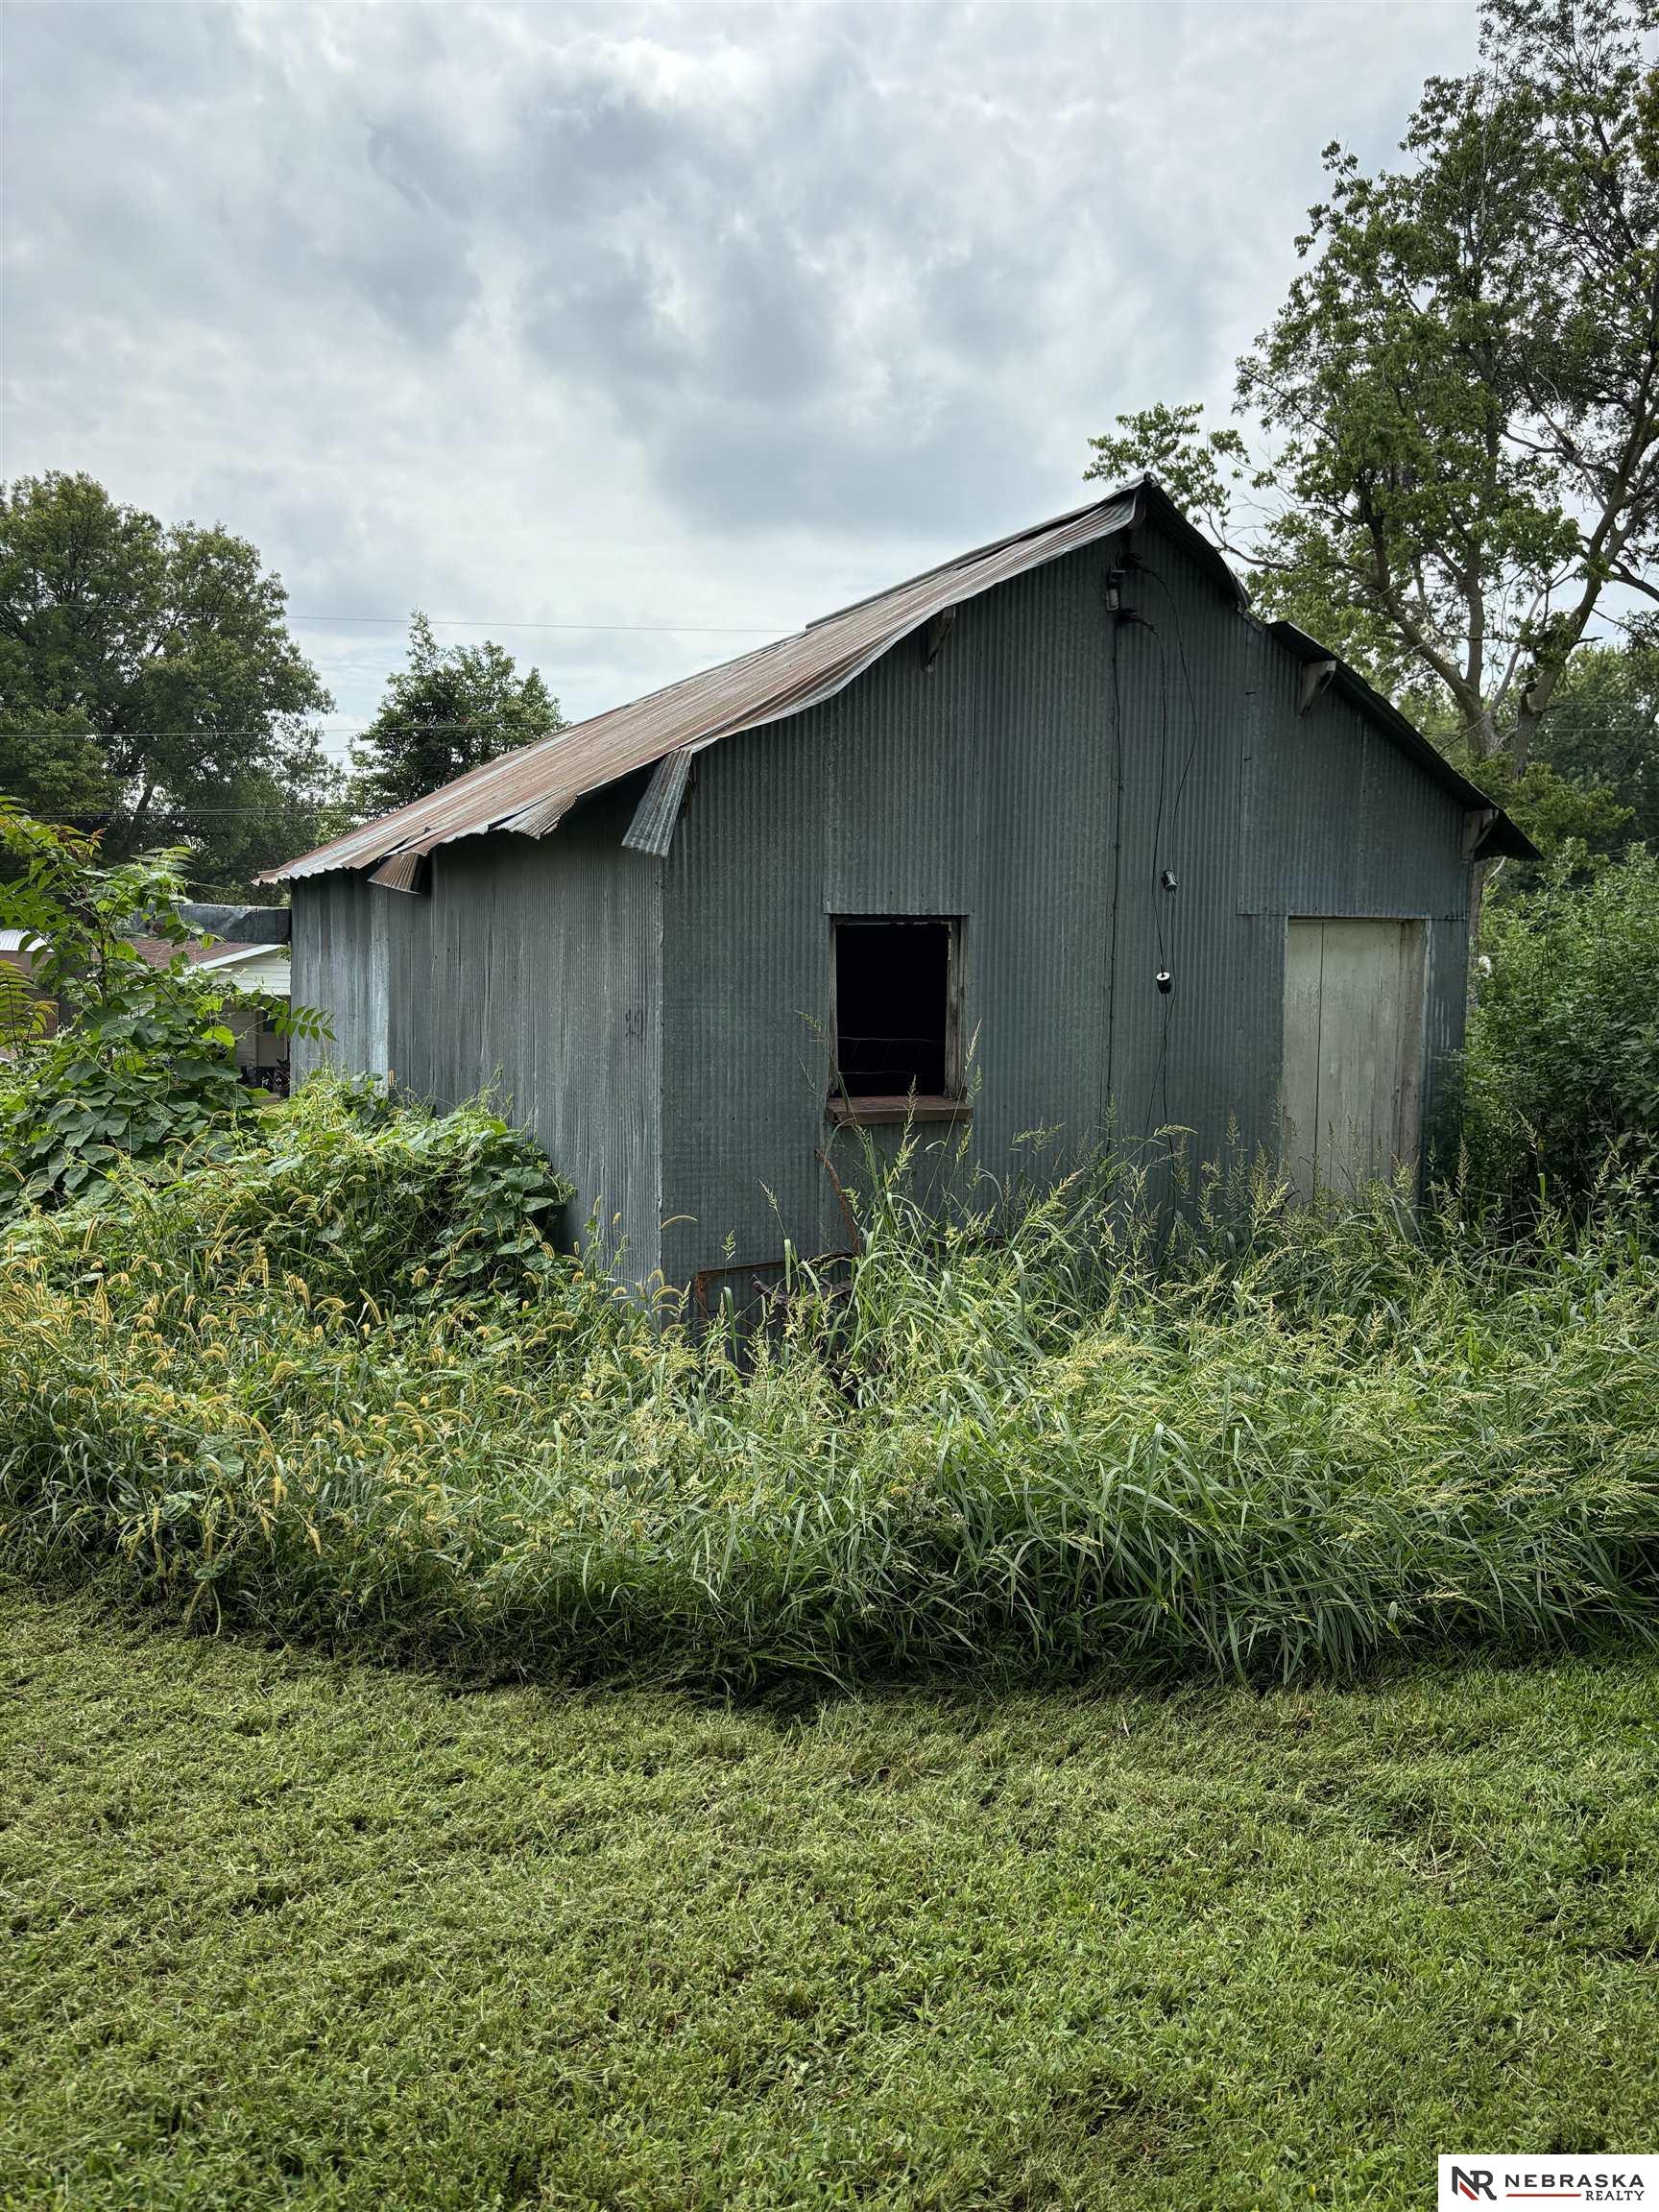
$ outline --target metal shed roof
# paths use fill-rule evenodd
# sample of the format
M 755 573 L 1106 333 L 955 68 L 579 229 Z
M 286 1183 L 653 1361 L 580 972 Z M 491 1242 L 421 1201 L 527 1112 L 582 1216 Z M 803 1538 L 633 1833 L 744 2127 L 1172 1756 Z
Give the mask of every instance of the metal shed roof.
M 440 789 L 260 877 L 272 882 L 341 870 L 369 870 L 381 884 L 411 889 L 421 858 L 439 845 L 496 830 L 545 836 L 579 798 L 643 767 L 683 757 L 714 741 L 803 712 L 843 689 L 905 636 L 951 607 L 1155 515 L 1244 607 L 1247 597 L 1230 567 L 1150 477 L 1142 477 L 1099 500 L 991 543 L 829 615 L 791 636 L 500 757 Z M 1352 680 L 1429 769 L 1479 808 L 1492 804 L 1446 764 L 1408 724 L 1355 676 Z M 649 831 L 633 840 L 657 850 Z M 670 778 L 664 797 L 679 797 Z

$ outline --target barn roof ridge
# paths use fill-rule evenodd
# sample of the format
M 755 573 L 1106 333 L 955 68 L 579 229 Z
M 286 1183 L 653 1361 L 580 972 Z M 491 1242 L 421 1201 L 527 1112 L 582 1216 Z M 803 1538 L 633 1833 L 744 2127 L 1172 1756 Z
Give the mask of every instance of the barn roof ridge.
M 815 620 L 805 628 L 503 755 L 430 793 L 258 877 L 269 883 L 342 870 L 370 871 L 373 881 L 412 889 L 421 860 L 438 846 L 500 830 L 544 837 L 582 797 L 640 769 L 684 757 L 724 738 L 794 716 L 841 691 L 902 638 L 945 610 L 1153 517 L 1248 611 L 1248 593 L 1230 565 L 1148 472 L 1085 505 L 988 542 Z M 1350 695 L 1470 807 L 1492 809 L 1494 828 L 1527 843 L 1489 800 L 1451 767 L 1409 723 L 1339 661 L 1334 661 Z M 1269 632 L 1304 660 L 1313 642 L 1286 624 L 1272 624 Z

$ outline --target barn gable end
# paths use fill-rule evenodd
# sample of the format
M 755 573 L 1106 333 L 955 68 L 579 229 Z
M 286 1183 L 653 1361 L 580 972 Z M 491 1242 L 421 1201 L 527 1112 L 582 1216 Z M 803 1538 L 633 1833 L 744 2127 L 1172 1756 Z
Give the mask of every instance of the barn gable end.
M 688 1282 L 704 1270 L 842 1247 L 849 1235 L 838 1186 L 856 1178 L 862 1143 L 892 1151 L 900 1129 L 847 1130 L 835 1090 L 838 928 L 940 925 L 917 939 L 950 995 L 954 1105 L 924 1170 L 1046 1171 L 1110 1137 L 1134 1142 L 1174 1123 L 1197 1159 L 1280 1142 L 1288 935 L 1310 917 L 1389 919 L 1422 926 L 1421 1105 L 1431 1117 L 1462 1029 L 1470 831 L 1513 835 L 1493 808 L 1346 671 L 1327 681 L 1310 639 L 1255 620 L 1213 551 L 1159 493 L 957 602 L 912 593 L 929 612 L 819 698 L 697 746 L 669 778 L 648 759 L 567 807 L 541 838 L 485 831 L 431 844 L 416 898 L 367 880 L 385 837 L 370 837 L 356 873 L 325 870 L 296 883 L 296 994 L 334 1009 L 338 1057 L 448 1101 L 493 1081 L 627 1251 L 628 1273 Z

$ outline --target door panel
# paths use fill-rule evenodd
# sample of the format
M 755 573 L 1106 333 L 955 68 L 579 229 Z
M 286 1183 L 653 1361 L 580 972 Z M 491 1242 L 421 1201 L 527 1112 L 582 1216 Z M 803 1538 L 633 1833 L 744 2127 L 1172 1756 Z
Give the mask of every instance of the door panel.
M 1419 921 L 1292 919 L 1286 925 L 1284 1035 L 1283 1151 L 1285 1169 L 1299 1196 L 1308 1200 L 1319 1187 L 1348 1197 L 1374 1177 L 1388 1177 L 1400 1164 L 1416 1165 L 1420 1140 L 1426 934 Z

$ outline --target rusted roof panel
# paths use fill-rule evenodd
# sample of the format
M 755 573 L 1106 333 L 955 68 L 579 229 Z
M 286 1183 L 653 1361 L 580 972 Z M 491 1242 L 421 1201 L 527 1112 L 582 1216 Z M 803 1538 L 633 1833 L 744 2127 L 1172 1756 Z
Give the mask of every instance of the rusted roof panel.
M 502 757 L 417 801 L 266 875 L 261 880 L 279 880 L 344 869 L 379 869 L 396 855 L 418 856 L 446 842 L 500 829 L 544 836 L 580 797 L 677 751 L 695 748 L 801 712 L 840 691 L 902 637 L 941 611 L 1136 523 L 1147 498 L 1164 496 L 1148 481 L 969 554 L 822 620 L 799 633 Z
M 1154 516 L 1245 607 L 1247 595 L 1224 559 L 1147 475 L 1102 499 L 979 548 L 818 620 L 801 632 L 511 752 L 439 789 L 257 878 L 273 882 L 342 870 L 368 870 L 375 883 L 406 891 L 417 888 L 421 858 L 439 845 L 498 830 L 543 837 L 580 798 L 644 767 L 661 764 L 623 842 L 643 853 L 665 852 L 685 785 L 685 756 L 721 739 L 798 714 L 841 691 L 905 637 L 948 609 Z M 1493 805 L 1446 762 L 1396 709 L 1338 661 L 1336 681 L 1431 775 L 1476 808 Z M 1501 811 L 1494 808 L 1485 850 L 1531 854 L 1532 847 Z M 1302 660 L 1331 657 L 1291 624 L 1279 622 L 1271 633 Z

